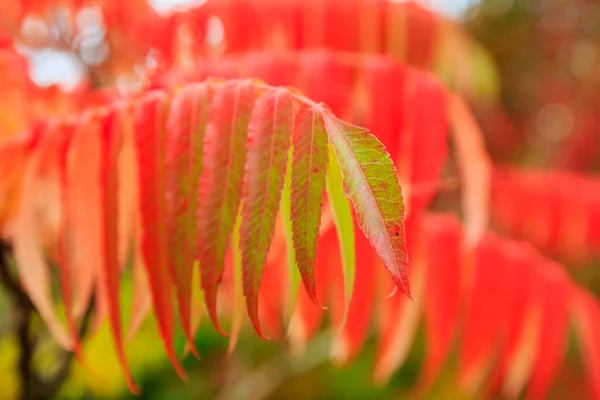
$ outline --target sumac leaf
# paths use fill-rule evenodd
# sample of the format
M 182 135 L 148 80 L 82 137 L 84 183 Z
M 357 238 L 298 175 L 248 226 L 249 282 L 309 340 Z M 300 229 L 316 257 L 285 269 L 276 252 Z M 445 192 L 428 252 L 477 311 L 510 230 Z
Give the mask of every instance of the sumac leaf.
M 170 274 L 176 286 L 181 322 L 191 351 L 197 356 L 191 326 L 191 302 L 193 265 L 194 261 L 197 231 L 196 217 L 199 204 L 198 191 L 200 175 L 203 163 L 204 136 L 208 118 L 209 94 L 207 84 L 190 85 L 175 96 L 171 106 L 167 128 L 167 221 L 169 261 Z
M 321 113 L 312 106 L 302 104 L 295 118 L 293 137 L 293 157 L 291 175 L 291 209 L 290 213 L 293 248 L 296 262 L 306 290 L 311 300 L 317 304 L 314 276 L 314 267 L 316 256 L 316 249 L 323 204 L 328 158 L 328 140 Z
M 404 229 L 404 209 L 401 190 L 393 163 L 382 144 L 366 129 L 350 125 L 326 113 L 324 119 L 330 142 L 341 167 L 344 185 L 344 192 L 353 202 L 360 225 L 363 231 L 391 274 L 398 289 L 411 298 L 408 278 L 406 245 Z
M 100 189 L 101 207 L 101 259 L 103 263 L 100 275 L 100 280 L 103 290 L 101 291 L 104 295 L 118 358 L 125 375 L 126 382 L 130 390 L 134 393 L 139 393 L 129 369 L 124 349 L 121 328 L 121 316 L 119 300 L 120 284 L 120 272 L 118 250 L 118 202 L 117 198 L 118 184 L 118 158 L 122 143 L 122 133 L 116 125 L 118 121 L 118 112 L 113 110 L 103 117 L 101 121 L 100 139 L 101 145 Z
M 55 338 L 63 347 L 68 349 L 72 348 L 73 342 L 71 338 L 65 331 L 57 317 L 50 290 L 50 271 L 43 249 L 43 238 L 44 228 L 57 231 L 60 217 L 59 184 L 56 167 L 52 168 L 46 164 L 52 159 L 56 143 L 56 125 L 44 124 L 38 128 L 41 129 L 41 138 L 36 147 L 32 149 L 23 176 L 23 181 L 12 229 L 13 251 L 21 282 L 28 295 Z
M 262 273 L 272 241 L 284 180 L 290 143 L 290 134 L 293 124 L 293 104 L 291 95 L 286 89 L 271 89 L 258 100 L 252 114 L 249 129 L 249 134 L 251 143 L 246 166 L 246 176 L 244 182 L 244 199 L 242 208 L 241 239 L 240 246 L 242 257 L 244 292 L 249 316 L 257 332 L 263 337 L 258 318 L 258 292 Z
M 169 102 L 168 98 L 163 92 L 158 92 L 141 100 L 136 110 L 134 124 L 138 161 L 138 173 L 140 188 L 141 235 L 141 249 L 151 289 L 154 311 L 156 315 L 160 333 L 168 356 L 176 371 L 183 379 L 186 375 L 176 356 L 173 345 L 174 320 L 171 294 L 172 284 L 168 270 L 166 223 L 166 203 L 165 150 L 167 113 Z
M 227 82 L 216 90 L 209 109 L 210 118 L 206 133 L 204 165 L 199 188 L 202 204 L 198 216 L 197 256 L 200 262 L 201 280 L 207 310 L 213 323 L 219 332 L 223 333 L 218 321 L 216 307 L 217 289 L 223 274 L 224 259 L 229 243 L 242 195 L 244 170 L 246 161 L 248 127 L 255 97 L 255 88 L 250 80 Z

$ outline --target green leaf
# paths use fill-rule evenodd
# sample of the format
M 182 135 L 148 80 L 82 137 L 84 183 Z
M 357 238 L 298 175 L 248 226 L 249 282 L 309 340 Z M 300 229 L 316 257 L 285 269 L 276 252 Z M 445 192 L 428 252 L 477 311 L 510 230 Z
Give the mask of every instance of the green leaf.
M 329 156 L 329 164 L 327 176 L 327 191 L 329 203 L 337 233 L 341 252 L 342 263 L 344 278 L 345 304 L 343 318 L 340 328 L 341 330 L 345 324 L 348 314 L 354 287 L 356 265 L 355 242 L 353 217 L 350 202 L 344 194 L 343 185 L 342 171 L 331 146 L 328 146 Z
M 400 185 L 392 160 L 379 140 L 366 129 L 347 124 L 326 112 L 324 116 L 325 124 L 334 153 L 341 167 L 345 195 L 352 200 L 360 226 L 363 231 L 391 274 L 397 288 L 411 299 L 407 267 L 408 260 L 404 227 L 404 207 Z
M 282 192 L 290 142 L 290 135 L 293 125 L 293 104 L 291 94 L 285 88 L 269 89 L 257 102 L 252 114 L 249 130 L 251 144 L 248 154 L 244 184 L 244 197 L 242 210 L 241 243 L 244 289 L 248 313 L 257 333 L 263 337 L 258 317 L 258 294 L 262 273 L 272 241 Z
M 293 136 L 293 159 L 291 177 L 291 220 L 293 245 L 300 274 L 309 297 L 314 303 L 318 304 L 315 287 L 314 268 L 325 186 L 325 178 L 328 160 L 328 140 L 321 111 L 310 105 L 302 104 L 295 119 L 295 126 Z

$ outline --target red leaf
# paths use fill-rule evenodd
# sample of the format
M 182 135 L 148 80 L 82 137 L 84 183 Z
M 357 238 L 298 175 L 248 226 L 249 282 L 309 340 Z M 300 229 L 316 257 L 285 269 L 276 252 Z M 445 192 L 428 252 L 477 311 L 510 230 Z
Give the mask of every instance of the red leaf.
M 14 255 L 22 285 L 57 341 L 64 347 L 68 349 L 72 348 L 73 342 L 60 323 L 56 315 L 50 291 L 50 277 L 45 255 L 42 249 L 45 239 L 57 236 L 60 220 L 59 179 L 56 166 L 48 165 L 53 158 L 58 135 L 54 135 L 58 127 L 45 124 L 40 126 L 41 137 L 39 143 L 33 148 L 24 171 L 20 200 L 11 233 L 12 235 Z M 40 203 L 39 199 L 45 200 Z
M 58 266 L 60 273 L 60 284 L 66 316 L 67 328 L 73 340 L 73 351 L 79 359 L 81 350 L 78 331 L 74 317 L 73 306 L 72 269 L 73 255 L 71 251 L 72 247 L 72 237 L 73 233 L 71 221 L 71 209 L 74 205 L 68 189 L 68 161 L 69 149 L 76 127 L 73 123 L 68 124 L 63 124 L 56 133 L 56 137 L 58 141 L 56 150 L 57 154 L 57 163 L 61 194 L 61 217 L 62 229 L 59 238 L 58 261 Z
M 486 235 L 471 256 L 473 264 L 472 287 L 467 298 L 467 307 L 459 361 L 459 377 L 463 386 L 472 390 L 482 383 L 485 374 L 490 365 L 495 347 L 501 338 L 503 320 L 506 306 L 503 294 L 508 292 L 506 274 L 503 275 L 501 254 L 502 250 L 502 242 L 499 237 L 492 235 Z
M 422 312 L 422 303 L 413 301 L 406 297 L 396 295 L 390 298 L 385 298 L 386 294 L 391 293 L 388 285 L 381 285 L 376 289 L 380 296 L 381 307 L 380 320 L 380 336 L 373 375 L 374 381 L 379 384 L 385 383 L 396 370 L 405 362 L 414 340 Z M 410 273 L 415 298 L 420 299 L 423 293 L 424 267 L 422 260 L 414 259 Z M 387 280 L 387 276 L 379 276 L 379 283 Z
M 319 304 L 327 304 L 326 300 L 330 292 L 330 285 L 334 284 L 338 275 L 341 280 L 341 258 L 336 228 L 331 223 L 328 228 L 320 233 L 317 242 L 317 248 L 315 264 L 315 277 L 317 297 L 319 300 Z M 289 328 L 289 336 L 292 348 L 296 352 L 302 351 L 309 339 L 316 334 L 325 315 L 325 311 L 316 305 L 310 298 L 305 290 L 299 290 L 296 306 Z M 334 273 L 336 270 L 340 272 L 339 274 Z
M 107 306 L 118 358 L 124 373 L 127 385 L 132 393 L 139 393 L 139 389 L 136 385 L 129 369 L 123 345 L 121 326 L 121 319 L 119 299 L 120 281 L 120 270 L 118 252 L 118 203 L 117 199 L 118 185 L 118 159 L 122 143 L 122 133 L 116 125 L 118 121 L 118 113 L 114 111 L 103 117 L 100 130 L 101 152 L 100 182 L 101 212 L 100 230 L 101 234 L 101 246 L 102 252 L 101 257 L 103 264 L 100 275 L 100 279 Z
M 363 235 L 357 235 L 355 239 L 356 253 L 356 285 L 351 299 L 346 323 L 333 345 L 333 355 L 338 363 L 348 363 L 356 356 L 367 336 L 373 312 L 373 305 L 375 290 L 375 274 L 377 269 L 383 266 L 369 242 Z M 359 227 L 355 225 L 355 231 L 358 231 Z M 342 312 L 345 307 L 341 306 Z
M 531 316 L 538 302 L 539 290 L 534 279 L 534 270 L 531 266 L 537 262 L 538 256 L 533 247 L 518 241 L 509 241 L 504 244 L 505 259 L 504 257 L 505 273 L 509 281 L 513 282 L 510 294 L 506 297 L 507 307 L 507 315 L 505 320 L 504 343 L 500 350 L 497 367 L 493 372 L 491 379 L 491 391 L 498 391 L 501 387 L 511 362 L 521 349 L 519 347 L 523 330 L 527 323 L 526 319 Z
M 167 218 L 169 270 L 177 291 L 179 310 L 184 332 L 191 350 L 197 357 L 191 325 L 191 300 L 193 267 L 197 234 L 196 217 L 199 203 L 198 194 L 199 179 L 203 164 L 204 136 L 208 117 L 209 95 L 207 86 L 202 84 L 187 87 L 175 97 L 171 106 L 167 128 L 167 140 L 166 144 L 167 168 L 166 178 L 167 182 Z
M 173 314 L 171 292 L 171 280 L 168 271 L 166 225 L 166 209 L 165 148 L 166 124 L 168 105 L 168 100 L 165 94 L 161 92 L 157 92 L 141 100 L 135 111 L 134 128 L 136 139 L 140 192 L 141 230 L 141 249 L 151 288 L 154 310 L 156 315 L 160 333 L 168 356 L 176 371 L 185 380 L 186 375 L 178 361 L 173 346 Z
M 600 399 L 600 343 L 598 340 L 598 334 L 600 331 L 600 308 L 596 299 L 593 295 L 581 289 L 574 288 L 571 292 L 571 311 L 574 321 L 579 344 L 579 349 L 585 364 L 587 377 L 593 398 Z
M 560 267 L 549 262 L 544 268 L 542 279 L 547 280 L 547 286 L 542 313 L 540 335 L 538 339 L 538 351 L 529 383 L 528 398 L 537 399 L 546 398 L 550 388 L 560 370 L 566 348 L 568 321 L 568 301 L 569 291 L 568 278 Z
M 431 384 L 438 374 L 450 350 L 451 344 L 454 339 L 459 318 L 461 293 L 461 276 L 462 256 L 461 252 L 462 238 L 462 231 L 457 219 L 452 216 L 439 215 L 441 216 L 428 216 L 423 223 L 424 227 L 424 242 L 422 246 L 425 251 L 425 302 L 424 306 L 425 328 L 428 339 L 428 347 L 422 380 L 425 385 Z
M 446 91 L 440 82 L 432 75 L 411 69 L 407 75 L 402 104 L 403 122 L 402 130 L 399 135 L 399 152 L 396 159 L 399 167 L 399 174 L 408 185 L 404 185 L 403 190 L 407 199 L 407 215 L 415 214 L 415 218 L 419 218 L 422 211 L 430 204 L 434 197 L 436 191 L 427 191 L 423 193 L 413 193 L 413 187 L 417 185 L 436 181 L 440 178 L 448 153 L 448 120 L 446 110 Z

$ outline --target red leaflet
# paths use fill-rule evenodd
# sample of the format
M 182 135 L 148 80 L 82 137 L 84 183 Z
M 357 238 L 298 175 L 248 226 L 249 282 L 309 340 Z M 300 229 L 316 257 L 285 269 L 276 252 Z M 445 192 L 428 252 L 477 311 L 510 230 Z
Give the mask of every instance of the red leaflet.
M 14 217 L 18 204 L 20 191 L 27 160 L 26 141 L 22 140 L 13 140 L 0 143 L 0 176 L 3 176 L 0 180 L 0 237 L 7 237 L 6 226 L 7 221 Z
M 359 33 L 359 24 L 357 23 L 359 15 L 359 11 L 358 2 L 353 3 L 348 1 L 340 0 L 331 0 L 327 2 L 323 2 L 326 6 L 323 15 L 324 42 L 316 43 L 316 47 L 320 47 L 326 42 L 329 47 L 344 51 L 354 51 L 358 49 Z
M 113 111 L 102 117 L 100 135 L 101 152 L 100 159 L 100 193 L 101 219 L 100 223 L 101 241 L 101 258 L 103 263 L 100 274 L 100 281 L 103 288 L 102 293 L 107 306 L 117 353 L 129 389 L 134 393 L 139 393 L 139 388 L 136 386 L 128 366 L 123 346 L 121 327 L 121 319 L 119 299 L 120 283 L 120 272 L 118 252 L 118 204 L 117 200 L 118 186 L 118 159 L 122 143 L 122 132 L 117 126 L 119 117 L 118 112 Z
M 121 265 L 125 265 L 132 254 L 131 264 L 132 299 L 128 330 L 126 340 L 131 340 L 144 320 L 152 305 L 152 297 L 142 253 L 141 233 L 141 221 L 139 176 L 136 147 L 132 107 L 128 106 L 122 108 L 120 114 L 120 127 L 123 131 L 123 142 L 119 162 L 119 189 L 118 193 L 119 199 L 119 261 Z
M 392 157 L 401 176 L 404 171 L 399 171 L 403 164 L 398 152 L 399 139 L 404 133 L 404 115 L 411 116 L 403 111 L 403 107 L 409 105 L 409 101 L 404 100 L 406 96 L 398 95 L 405 92 L 405 83 L 409 69 L 391 58 L 375 57 L 370 57 L 364 60 L 363 74 L 368 95 L 368 109 L 366 113 L 365 125 L 375 134 L 385 147 Z
M 191 351 L 196 354 L 191 326 L 191 300 L 193 267 L 196 243 L 197 229 L 196 217 L 199 203 L 198 195 L 199 179 L 203 164 L 204 136 L 208 117 L 209 95 L 207 85 L 201 84 L 187 87 L 175 97 L 171 106 L 167 128 L 166 156 L 167 170 L 166 178 L 167 186 L 167 218 L 169 270 L 176 287 L 181 320 Z
M 380 274 L 378 281 L 380 284 L 375 292 L 379 294 L 379 301 L 381 306 L 380 321 L 380 334 L 373 376 L 375 382 L 381 384 L 387 382 L 391 376 L 406 360 L 414 340 L 422 312 L 422 302 L 417 301 L 423 297 L 424 260 L 416 258 L 412 263 L 410 275 L 416 301 L 411 300 L 404 296 L 395 295 L 390 298 L 385 297 L 390 291 L 389 285 L 381 285 L 381 283 L 389 281 L 388 275 Z
M 278 211 L 287 163 L 288 151 L 290 144 L 290 137 L 289 133 L 293 126 L 293 106 L 291 94 L 286 89 L 271 89 L 256 101 L 248 129 L 250 145 L 244 180 L 244 193 L 242 209 L 241 241 L 242 267 L 244 286 L 244 293 L 250 318 L 259 335 L 263 337 L 258 318 L 258 292 L 263 268 L 266 261 L 275 229 L 275 224 Z
M 350 362 L 357 354 L 367 336 L 371 321 L 373 312 L 373 306 L 375 291 L 375 276 L 377 269 L 384 267 L 374 251 L 371 247 L 369 241 L 362 235 L 355 236 L 356 262 L 356 285 L 351 299 L 346 323 L 333 345 L 333 355 L 336 361 L 342 363 Z M 359 227 L 355 225 L 355 231 L 359 232 Z M 344 308 L 342 305 L 341 310 L 343 315 Z
M 132 296 L 131 311 L 126 339 L 128 341 L 132 340 L 142 324 L 152 306 L 152 292 L 150 286 L 145 264 L 144 264 L 141 246 L 141 234 L 138 229 L 133 236 L 133 241 L 135 244 L 133 251 L 134 257 L 132 261 L 132 270 L 131 274 L 132 286 Z
M 317 242 L 317 249 L 315 263 L 315 271 L 316 293 L 319 304 L 326 304 L 328 296 L 330 295 L 329 285 L 337 279 L 339 274 L 334 271 L 341 271 L 341 256 L 339 250 L 339 244 L 335 227 L 332 223 L 328 228 L 320 233 Z M 296 306 L 293 316 L 290 322 L 288 335 L 292 346 L 295 351 L 299 351 L 303 349 L 309 339 L 316 334 L 326 312 L 312 301 L 307 294 L 306 290 L 299 290 Z
M 307 1 L 299 2 L 300 15 L 301 19 L 301 22 L 295 35 L 301 39 L 299 42 L 300 48 L 316 48 L 321 47 L 324 42 L 325 34 L 325 26 L 327 22 L 325 19 L 325 11 L 328 3 L 317 0 L 309 0 Z
M 287 258 L 285 254 L 286 249 L 284 236 L 279 227 L 276 227 L 275 233 L 263 272 L 261 284 L 259 292 L 259 316 L 270 336 L 277 338 L 282 338 L 284 333 L 282 320 L 288 295 L 287 287 L 282 282 L 288 282 Z
M 545 399 L 551 386 L 559 372 L 565 354 L 568 325 L 568 301 L 570 288 L 567 276 L 559 265 L 549 262 L 540 270 L 541 278 L 547 281 L 546 291 L 542 310 L 540 334 L 537 339 L 539 350 L 533 366 L 532 374 L 529 381 L 528 398 L 535 399 Z
M 65 310 L 67 326 L 73 341 L 73 350 L 79 358 L 81 350 L 78 331 L 74 317 L 73 308 L 73 299 L 72 278 L 71 273 L 73 269 L 72 262 L 72 236 L 74 232 L 72 230 L 71 209 L 75 206 L 69 192 L 68 173 L 68 159 L 69 149 L 76 127 L 72 122 L 59 127 L 55 136 L 58 142 L 55 149 L 61 195 L 61 231 L 59 237 L 58 262 L 58 266 L 60 273 L 60 284 Z
M 585 363 L 587 379 L 594 399 L 600 399 L 600 343 L 598 340 L 598 332 L 600 332 L 600 308 L 596 299 L 593 295 L 579 288 L 571 288 L 570 294 L 571 302 L 570 307 L 578 338 L 578 346 L 582 357 Z
M 39 141 L 31 151 L 23 175 L 23 181 L 17 210 L 11 232 L 14 255 L 22 285 L 59 344 L 68 349 L 72 348 L 73 342 L 64 330 L 56 315 L 51 297 L 49 268 L 42 247 L 49 238 L 56 238 L 59 228 L 61 211 L 59 178 L 56 164 L 51 161 L 56 162 L 56 142 L 59 135 L 55 135 L 57 127 L 49 124 L 44 124 L 39 127 L 41 134 Z
M 459 318 L 461 290 L 461 258 L 462 233 L 460 225 L 455 217 L 448 215 L 428 216 L 423 222 L 424 230 L 423 247 L 425 262 L 424 315 L 426 333 L 428 337 L 428 348 L 422 380 L 425 385 L 429 385 L 433 382 L 440 370 L 453 342 Z
M 542 318 L 547 304 L 547 296 L 552 294 L 550 282 L 543 273 L 546 268 L 551 268 L 550 263 L 537 255 L 529 258 L 528 268 L 532 270 L 532 285 L 529 300 L 525 307 L 522 324 L 518 337 L 514 344 L 513 351 L 509 356 L 503 378 L 503 391 L 506 396 L 512 398 L 517 398 L 530 379 L 538 354 L 545 353 L 545 349 L 540 346 L 540 337 L 545 334 Z M 554 359 L 544 360 L 549 362 L 550 366 L 554 363 Z M 549 353 L 552 357 L 553 352 L 551 348 Z M 506 250 L 510 250 L 510 246 L 505 246 Z M 552 330 L 549 335 L 552 336 Z
M 180 376 L 185 379 L 185 374 L 176 357 L 173 346 L 173 314 L 171 292 L 172 283 L 168 272 L 166 222 L 166 204 L 165 153 L 166 125 L 168 106 L 168 99 L 164 93 L 156 92 L 141 100 L 135 111 L 134 128 L 136 140 L 140 193 L 141 231 L 141 249 L 151 288 L 154 310 L 163 342 L 169 358 Z
M 471 390 L 480 385 L 492 360 L 494 349 L 500 339 L 501 329 L 506 313 L 506 303 L 502 295 L 508 291 L 507 284 L 509 283 L 502 269 L 503 263 L 501 259 L 502 250 L 500 237 L 490 234 L 485 236 L 480 244 L 474 251 L 473 285 L 467 297 L 467 306 L 464 331 L 462 338 L 461 351 L 459 362 L 459 376 L 463 386 Z
M 422 69 L 433 69 L 437 50 L 438 38 L 440 34 L 439 30 L 441 24 L 440 17 L 414 2 L 410 1 L 403 5 L 392 5 L 392 7 L 404 7 L 406 30 L 405 44 L 406 59 L 409 64 Z
M 493 392 L 498 391 L 501 387 L 511 362 L 521 349 L 519 345 L 521 344 L 522 333 L 527 325 L 527 319 L 538 310 L 539 296 L 539 289 L 536 284 L 533 265 L 538 261 L 538 256 L 533 247 L 518 241 L 507 241 L 503 246 L 504 257 L 503 262 L 508 281 L 513 283 L 510 293 L 506 298 L 507 306 L 507 314 L 504 324 L 504 342 L 500 349 L 497 366 L 493 372 L 490 381 L 490 385 Z
M 448 121 L 446 109 L 446 91 L 440 82 L 431 75 L 411 69 L 406 78 L 402 107 L 403 119 L 402 131 L 397 140 L 399 149 L 396 159 L 398 163 L 400 176 L 405 178 L 408 184 L 404 191 L 408 199 L 408 215 L 415 214 L 416 219 L 433 199 L 435 191 L 429 191 L 412 195 L 413 186 L 424 183 L 434 182 L 439 179 L 448 154 Z
M 101 123 L 100 114 L 86 113 L 78 120 L 77 127 L 70 148 L 67 169 L 67 189 L 71 205 L 68 210 L 71 233 L 70 246 L 71 250 L 70 274 L 74 292 L 73 301 L 73 313 L 76 319 L 80 319 L 87 308 L 95 287 L 100 292 L 95 301 L 96 328 L 106 315 L 106 296 L 101 295 L 103 289 L 100 280 L 103 268 L 102 229 L 102 198 L 100 181 L 101 171 L 101 137 L 100 133 Z
M 493 215 L 495 223 L 513 235 L 522 237 L 533 242 L 550 254 L 575 263 L 583 263 L 598 253 L 600 243 L 597 226 L 598 211 L 600 206 L 600 180 L 572 172 L 519 169 L 502 166 L 495 168 L 493 183 Z
M 197 259 L 200 261 L 201 281 L 208 313 L 216 328 L 223 333 L 218 322 L 216 308 L 217 288 L 223 272 L 224 256 L 228 246 L 242 196 L 243 180 L 246 162 L 248 126 L 255 96 L 254 87 L 250 81 L 233 81 L 220 86 L 214 94 L 209 111 L 210 118 L 206 133 L 204 167 L 200 180 L 199 191 L 203 204 L 198 213 Z

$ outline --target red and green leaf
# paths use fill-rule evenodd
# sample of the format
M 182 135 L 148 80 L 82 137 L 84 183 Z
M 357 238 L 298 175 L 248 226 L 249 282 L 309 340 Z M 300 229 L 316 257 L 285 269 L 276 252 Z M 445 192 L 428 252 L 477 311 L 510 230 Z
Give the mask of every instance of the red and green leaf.
M 244 289 L 249 316 L 259 335 L 263 336 L 258 318 L 258 292 L 262 270 L 265 264 L 272 240 L 283 187 L 290 141 L 289 133 L 292 129 L 294 114 L 291 94 L 286 89 L 271 89 L 258 99 L 254 108 L 248 129 L 250 143 L 244 183 L 244 199 L 242 208 L 241 239 L 240 245 L 241 249 Z
M 141 226 L 141 248 L 144 264 L 146 268 L 152 295 L 152 301 L 162 339 L 169 358 L 180 376 L 185 377 L 185 373 L 176 357 L 173 345 L 174 322 L 171 298 L 172 284 L 168 270 L 168 260 L 166 226 L 166 204 L 165 149 L 167 114 L 169 103 L 169 99 L 164 93 L 158 92 L 140 101 L 136 110 L 134 124 L 139 170 Z
M 325 116 L 325 124 L 331 143 L 341 167 L 344 184 L 344 191 L 347 197 L 352 200 L 362 230 L 384 262 L 399 290 L 410 297 L 407 266 L 408 260 L 404 232 L 404 208 L 400 186 L 396 172 L 388 153 L 380 142 L 365 129 L 350 125 L 331 116 Z
M 204 136 L 208 118 L 209 90 L 206 84 L 188 86 L 176 95 L 171 106 L 167 128 L 167 177 L 167 219 L 169 262 L 171 277 L 176 286 L 181 322 L 191 350 L 197 356 L 191 325 L 191 302 L 193 265 L 196 247 L 197 227 L 196 217 L 199 204 L 199 177 L 202 170 L 204 145 Z
M 255 89 L 251 81 L 233 81 L 224 84 L 215 91 L 209 111 L 210 117 L 206 133 L 204 167 L 201 175 L 199 192 L 202 203 L 198 216 L 197 256 L 200 262 L 201 274 L 201 283 L 204 293 L 206 306 L 211 319 L 218 330 L 223 333 L 218 322 L 216 307 L 217 288 L 222 277 L 225 253 L 228 247 L 242 195 L 247 149 L 248 126 L 255 99 Z
M 328 140 L 322 116 L 319 110 L 308 105 L 302 104 L 299 109 L 295 118 L 293 136 L 293 157 L 291 175 L 291 209 L 290 214 L 293 248 L 297 265 L 309 298 L 317 304 L 314 276 L 314 269 L 321 216 L 323 203 L 328 160 Z
M 118 129 L 118 111 L 113 110 L 101 118 L 100 140 L 101 144 L 100 190 L 101 218 L 101 251 L 102 267 L 100 275 L 100 280 L 105 296 L 108 314 L 116 347 L 118 358 L 124 372 L 127 384 L 130 390 L 135 393 L 139 393 L 129 369 L 124 349 L 121 328 L 121 317 L 119 300 L 120 284 L 120 270 L 118 248 L 118 202 L 117 198 L 118 188 L 118 170 L 117 165 L 122 143 L 122 131 Z

